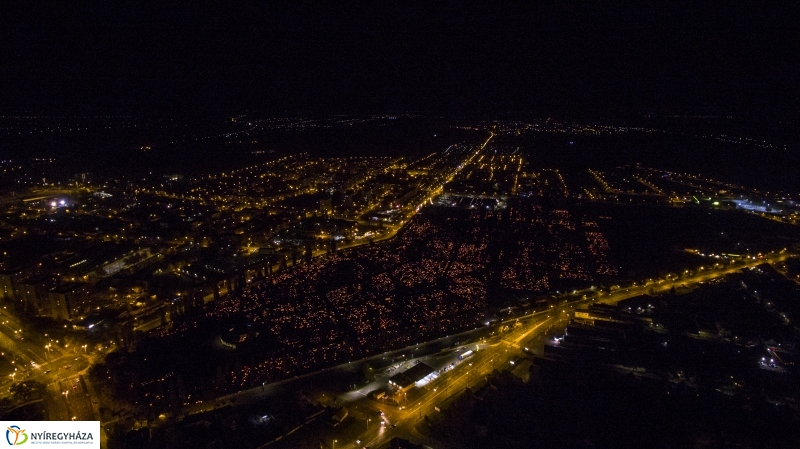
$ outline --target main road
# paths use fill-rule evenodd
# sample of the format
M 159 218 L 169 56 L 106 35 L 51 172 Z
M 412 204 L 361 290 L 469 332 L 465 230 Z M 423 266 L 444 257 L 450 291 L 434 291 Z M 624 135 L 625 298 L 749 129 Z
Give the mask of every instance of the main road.
M 588 292 L 582 291 L 557 298 L 554 304 L 544 310 L 522 316 L 512 317 L 501 322 L 499 328 L 509 325 L 510 331 L 459 348 L 451 348 L 456 341 L 475 340 L 474 330 L 461 335 L 413 346 L 352 363 L 347 363 L 316 372 L 197 404 L 189 404 L 182 409 L 184 414 L 200 413 L 228 405 L 236 407 L 264 399 L 278 391 L 295 388 L 301 388 L 316 376 L 325 376 L 334 371 L 353 373 L 360 371 L 360 365 L 373 359 L 390 358 L 397 354 L 404 353 L 427 363 L 439 371 L 439 376 L 423 388 L 415 399 L 400 403 L 402 407 L 391 406 L 366 398 L 368 392 L 384 386 L 390 376 L 411 365 L 409 360 L 403 359 L 379 371 L 375 382 L 349 391 L 331 392 L 331 397 L 338 398 L 337 405 L 345 405 L 350 411 L 358 411 L 363 417 L 365 430 L 358 436 L 360 443 L 339 438 L 337 447 L 353 449 L 365 445 L 376 447 L 396 436 L 413 440 L 437 448 L 445 445 L 418 433 L 416 428 L 424 416 L 434 414 L 467 388 L 479 387 L 491 371 L 509 368 L 509 358 L 522 354 L 526 345 L 541 338 L 546 331 L 566 324 L 574 309 L 593 303 L 615 304 L 622 300 L 644 294 L 665 292 L 673 287 L 690 286 L 765 263 L 778 263 L 794 255 L 787 252 L 783 252 L 714 269 L 697 270 L 697 274 L 685 276 L 677 280 L 656 282 L 619 289 L 609 293 Z M 463 361 L 457 360 L 458 352 L 475 348 L 479 349 L 474 356 Z M 431 346 L 439 344 L 439 348 L 451 347 L 450 351 L 439 352 Z M 412 354 L 432 354 L 421 357 Z
M 621 289 L 599 297 L 583 298 L 571 301 L 565 299 L 563 303 L 554 305 L 546 310 L 506 320 L 505 324 L 522 323 L 507 333 L 491 339 L 475 356 L 460 363 L 452 370 L 444 373 L 435 381 L 425 387 L 427 391 L 422 397 L 403 409 L 392 407 L 381 407 L 386 425 L 364 433 L 361 438 L 365 443 L 357 444 L 353 442 L 343 447 L 354 448 L 364 446 L 377 447 L 396 437 L 411 439 L 435 448 L 447 446 L 417 432 L 416 428 L 425 416 L 435 413 L 455 395 L 461 393 L 467 388 L 474 388 L 486 381 L 486 376 L 496 369 L 510 368 L 509 358 L 522 354 L 525 342 L 538 338 L 548 329 L 561 323 L 566 324 L 571 313 L 577 308 L 593 303 L 616 304 L 625 299 L 645 294 L 668 291 L 677 285 L 688 287 L 765 263 L 776 264 L 794 255 L 785 251 L 777 254 L 770 254 L 761 258 L 716 269 L 703 270 L 693 276 L 687 276 L 673 282 L 658 282 Z M 368 399 L 361 399 L 362 404 L 377 410 L 380 406 Z

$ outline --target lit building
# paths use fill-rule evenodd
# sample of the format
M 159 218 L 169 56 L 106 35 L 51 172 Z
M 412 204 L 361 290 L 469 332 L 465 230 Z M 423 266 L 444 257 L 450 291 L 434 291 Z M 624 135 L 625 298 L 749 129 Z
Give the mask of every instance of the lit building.
M 332 199 L 333 198 L 326 198 L 320 199 L 319 206 L 320 204 L 320 213 L 324 215 L 328 215 L 332 213 L 333 212 Z

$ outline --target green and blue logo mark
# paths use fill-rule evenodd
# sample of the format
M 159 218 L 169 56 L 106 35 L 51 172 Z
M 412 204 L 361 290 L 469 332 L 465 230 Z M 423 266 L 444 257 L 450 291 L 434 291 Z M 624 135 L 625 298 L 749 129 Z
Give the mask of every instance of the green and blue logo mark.
M 6 438 L 9 445 L 19 445 L 23 444 L 28 441 L 28 435 L 25 430 L 15 425 L 7 427 Z M 12 439 L 12 433 L 13 435 L 13 442 Z M 20 442 L 20 437 L 22 438 Z

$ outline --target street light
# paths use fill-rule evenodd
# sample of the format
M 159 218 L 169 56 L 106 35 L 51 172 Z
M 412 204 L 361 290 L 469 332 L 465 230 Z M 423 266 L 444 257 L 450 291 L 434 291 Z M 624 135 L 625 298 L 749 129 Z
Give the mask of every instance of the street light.
M 335 443 L 338 441 L 335 439 L 334 438 L 333 443 L 332 449 L 335 449 Z

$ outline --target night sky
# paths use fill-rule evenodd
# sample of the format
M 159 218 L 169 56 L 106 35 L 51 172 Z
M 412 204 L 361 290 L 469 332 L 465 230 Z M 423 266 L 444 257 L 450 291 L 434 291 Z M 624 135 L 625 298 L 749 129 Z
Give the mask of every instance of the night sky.
M 223 114 L 247 111 L 268 114 L 323 114 L 415 111 L 465 115 L 515 113 L 583 117 L 655 114 L 699 114 L 781 118 L 797 114 L 800 97 L 800 10 L 794 2 L 766 7 L 759 2 L 718 3 L 713 7 L 688 2 L 627 8 L 614 4 L 558 2 L 461 6 L 461 1 L 431 6 L 413 2 L 394 2 L 373 6 L 336 6 L 291 2 L 278 6 L 259 1 L 239 5 L 187 2 L 98 2 L 78 6 L 65 2 L 3 4 L 0 9 L 0 113 L 71 114 Z

